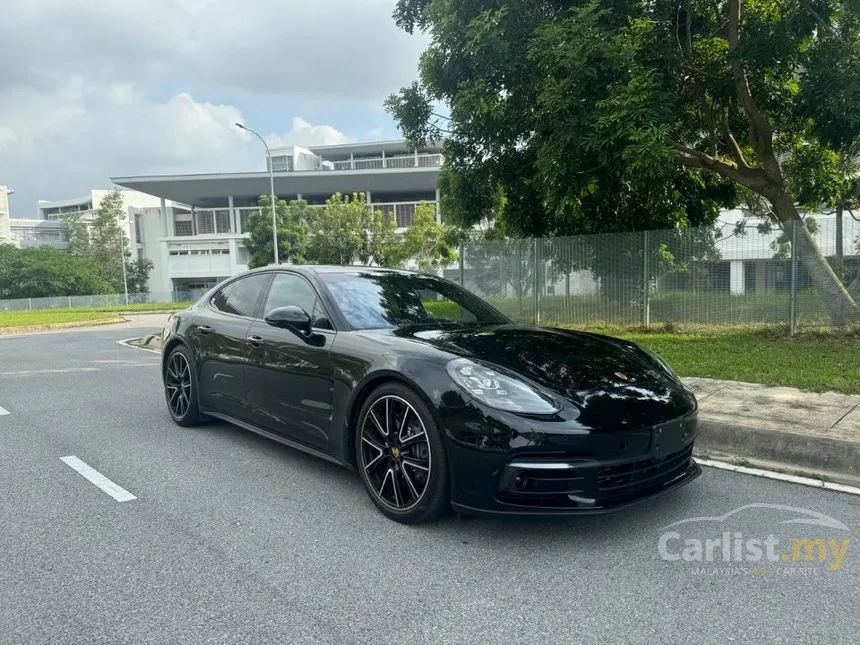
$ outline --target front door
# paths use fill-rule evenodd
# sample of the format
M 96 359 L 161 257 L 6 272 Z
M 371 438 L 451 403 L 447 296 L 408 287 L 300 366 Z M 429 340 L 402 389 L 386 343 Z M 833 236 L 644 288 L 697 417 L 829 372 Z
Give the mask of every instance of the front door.
M 249 359 L 245 372 L 246 396 L 254 423 L 307 445 L 328 451 L 332 409 L 333 365 L 330 354 L 331 345 L 336 335 L 313 286 L 303 277 L 295 273 L 279 272 L 274 275 L 263 309 L 263 315 L 277 308 L 292 305 L 300 307 L 312 316 L 315 342 L 311 343 L 290 330 L 272 326 L 262 321 L 253 322 L 247 333 L 249 345 Z

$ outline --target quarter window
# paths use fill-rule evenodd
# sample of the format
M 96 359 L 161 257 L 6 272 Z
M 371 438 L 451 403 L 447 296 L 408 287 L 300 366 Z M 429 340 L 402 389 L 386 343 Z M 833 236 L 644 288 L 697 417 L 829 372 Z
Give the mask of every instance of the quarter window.
M 227 313 L 249 317 L 254 317 L 257 312 L 257 306 L 264 288 L 269 278 L 269 274 L 261 273 L 236 280 L 217 292 L 211 302 L 218 310 Z

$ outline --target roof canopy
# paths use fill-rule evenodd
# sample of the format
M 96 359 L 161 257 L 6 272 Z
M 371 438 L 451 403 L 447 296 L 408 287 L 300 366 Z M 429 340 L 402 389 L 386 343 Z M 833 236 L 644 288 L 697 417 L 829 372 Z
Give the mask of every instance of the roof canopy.
M 440 168 L 436 167 L 416 167 L 418 168 L 353 170 L 339 171 L 333 170 L 275 173 L 275 193 L 281 196 L 302 195 L 329 195 L 339 192 L 346 194 L 369 191 L 374 192 L 423 192 L 436 190 Z M 200 207 L 226 206 L 228 196 L 245 200 L 250 199 L 255 201 L 260 195 L 269 194 L 269 172 L 247 173 L 120 177 L 112 177 L 112 181 L 117 185 L 168 200 Z

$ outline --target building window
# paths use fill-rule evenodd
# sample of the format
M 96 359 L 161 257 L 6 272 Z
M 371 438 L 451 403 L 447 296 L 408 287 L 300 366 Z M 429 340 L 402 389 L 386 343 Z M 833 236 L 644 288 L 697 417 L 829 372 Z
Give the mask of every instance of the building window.
M 197 219 L 197 234 L 200 235 L 211 234 L 215 233 L 214 218 L 214 213 L 211 211 L 197 211 L 195 215 Z
M 278 156 L 271 157 L 272 172 L 292 172 L 294 167 L 293 161 L 293 157 L 289 155 L 282 155 Z
M 191 216 L 189 213 L 174 213 L 174 236 L 189 236 L 193 235 L 193 230 Z
M 216 232 L 220 234 L 229 233 L 231 232 L 230 216 L 230 211 L 227 209 L 223 209 L 215 211 L 215 220 Z

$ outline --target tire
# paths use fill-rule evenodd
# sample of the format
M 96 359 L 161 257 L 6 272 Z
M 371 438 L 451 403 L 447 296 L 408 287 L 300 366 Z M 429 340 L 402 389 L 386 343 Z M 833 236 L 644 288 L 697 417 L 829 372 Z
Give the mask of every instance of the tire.
M 198 398 L 198 382 L 191 353 L 185 345 L 178 345 L 171 352 L 167 360 L 163 377 L 168 410 L 174 422 L 182 427 L 190 427 L 200 424 L 203 420 L 199 411 Z
M 356 466 L 369 496 L 378 509 L 390 519 L 406 524 L 415 524 L 434 520 L 450 507 L 449 470 L 440 430 L 426 405 L 411 389 L 397 383 L 387 383 L 374 390 L 363 404 L 358 419 L 355 435 Z

